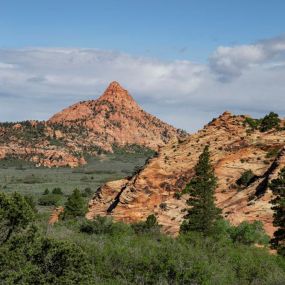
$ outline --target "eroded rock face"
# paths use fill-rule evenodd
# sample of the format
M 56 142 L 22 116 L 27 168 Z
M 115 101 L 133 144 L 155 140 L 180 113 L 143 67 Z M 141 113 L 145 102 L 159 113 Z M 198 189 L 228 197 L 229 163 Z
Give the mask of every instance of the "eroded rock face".
M 212 163 L 218 180 L 218 186 L 216 192 L 216 204 L 223 210 L 223 214 L 232 224 L 238 224 L 244 220 L 248 221 L 261 220 L 264 224 L 266 230 L 271 236 L 274 230 L 272 223 L 272 213 L 270 201 L 273 193 L 268 189 L 268 181 L 277 176 L 280 169 L 285 166 L 285 152 L 283 148 L 285 144 L 285 131 L 274 131 L 263 133 L 257 131 L 249 133 L 244 124 L 245 116 L 234 116 L 226 112 L 207 125 L 200 131 L 184 139 L 174 139 L 165 146 L 160 149 L 158 156 L 150 160 L 138 174 L 128 179 L 108 183 L 100 188 L 98 192 L 90 202 L 87 218 L 91 219 L 98 215 L 112 215 L 114 219 L 129 222 L 133 222 L 145 219 L 149 214 L 155 214 L 164 231 L 173 235 L 177 234 L 185 212 L 187 195 L 183 195 L 179 200 L 174 193 L 180 193 L 194 174 L 194 168 L 203 149 L 206 144 L 210 145 Z M 256 175 L 249 187 L 238 187 L 236 183 L 244 171 L 249 169 Z M 278 148 L 278 156 L 269 157 L 270 150 Z
M 92 142 L 101 148 L 108 151 L 112 150 L 113 145 L 123 146 L 129 144 L 135 144 L 157 150 L 159 145 L 164 145 L 172 137 L 178 135 L 178 131 L 173 127 L 165 123 L 153 116 L 143 111 L 127 91 L 120 86 L 118 82 L 112 82 L 101 97 L 96 100 L 87 101 L 78 103 L 54 115 L 48 122 L 50 124 L 61 124 L 66 127 L 78 126 L 79 125 L 88 132 L 87 141 Z
M 54 115 L 51 119 L 46 122 L 29 121 L 17 123 L 4 123 L 0 124 L 0 159 L 11 158 L 24 159 L 33 162 L 38 166 L 55 167 L 65 166 L 76 167 L 86 163 L 84 157 L 84 153 L 95 156 L 103 151 L 112 153 L 114 146 L 122 147 L 128 145 L 136 145 L 156 150 L 162 145 L 165 145 L 171 137 L 175 137 L 183 135 L 180 131 L 142 110 L 130 95 L 127 90 L 123 89 L 117 82 L 112 82 L 101 97 L 96 100 L 92 100 L 78 103 Z

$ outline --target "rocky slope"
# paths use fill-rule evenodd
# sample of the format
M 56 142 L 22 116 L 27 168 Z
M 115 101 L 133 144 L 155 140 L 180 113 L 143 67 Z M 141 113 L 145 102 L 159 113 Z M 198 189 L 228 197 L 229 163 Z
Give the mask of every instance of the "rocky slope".
M 149 148 L 155 150 L 160 146 L 168 142 L 171 137 L 186 135 L 180 131 L 142 110 L 127 91 L 120 86 L 118 82 L 112 82 L 101 97 L 95 100 L 80 102 L 54 115 L 51 119 L 46 122 L 29 121 L 17 123 L 4 123 L 0 124 L 0 159 L 8 159 L 12 158 L 29 160 L 39 166 L 41 165 L 49 167 L 67 165 L 71 167 L 75 167 L 86 163 L 83 155 L 88 154 L 94 156 L 103 152 L 112 152 L 115 147 L 122 147 L 132 145 L 136 145 Z
M 100 148 L 104 150 L 111 151 L 113 145 L 123 146 L 129 144 L 135 144 L 157 150 L 159 145 L 164 145 L 172 136 L 177 136 L 178 132 L 175 128 L 165 123 L 141 109 L 141 108 L 126 90 L 121 87 L 118 82 L 112 82 L 101 97 L 96 100 L 87 101 L 78 103 L 54 115 L 48 122 L 50 124 L 61 124 L 65 127 L 75 126 L 79 125 L 88 132 L 86 139 L 89 144 L 94 143 Z
M 179 227 L 185 213 L 187 195 L 179 195 L 194 173 L 194 167 L 205 145 L 210 144 L 213 165 L 218 179 L 218 187 L 216 191 L 217 204 L 223 211 L 223 215 L 234 224 L 238 224 L 243 221 L 261 220 L 264 224 L 266 231 L 271 235 L 274 230 L 272 223 L 272 213 L 270 201 L 272 194 L 268 187 L 268 182 L 277 175 L 281 167 L 285 166 L 285 131 L 270 131 L 266 132 L 250 131 L 245 125 L 245 116 L 235 116 L 226 112 L 218 118 L 214 120 L 197 133 L 183 139 L 174 139 L 168 144 L 160 149 L 158 156 L 151 159 L 139 173 L 132 177 L 108 183 L 100 188 L 90 202 L 87 218 L 91 219 L 97 215 L 112 215 L 114 219 L 129 222 L 133 222 L 144 219 L 149 215 L 154 213 L 163 227 L 164 231 L 174 235 L 178 233 Z M 247 187 L 239 187 L 236 182 L 245 171 L 251 169 L 255 175 Z

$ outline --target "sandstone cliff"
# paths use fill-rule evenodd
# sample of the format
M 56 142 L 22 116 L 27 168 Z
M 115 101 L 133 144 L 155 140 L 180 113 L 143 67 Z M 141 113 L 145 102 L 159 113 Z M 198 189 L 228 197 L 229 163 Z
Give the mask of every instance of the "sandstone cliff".
M 245 124 L 245 116 L 235 116 L 226 112 L 218 118 L 214 120 L 197 133 L 183 139 L 174 138 L 170 143 L 160 149 L 158 156 L 149 160 L 143 169 L 133 177 L 108 183 L 100 188 L 90 202 L 87 218 L 91 219 L 97 215 L 111 215 L 117 220 L 132 222 L 145 219 L 150 214 L 156 215 L 165 232 L 172 234 L 177 234 L 185 212 L 187 195 L 178 196 L 194 173 L 194 167 L 205 144 L 209 144 L 212 157 L 212 161 L 218 180 L 218 187 L 216 191 L 217 204 L 223 211 L 223 215 L 234 224 L 238 224 L 243 221 L 261 220 L 264 224 L 266 231 L 271 235 L 274 230 L 272 223 L 272 213 L 270 201 L 272 194 L 268 187 L 268 182 L 277 175 L 281 167 L 285 166 L 285 131 L 270 131 L 262 133 L 258 131 L 250 131 Z M 236 182 L 245 171 L 251 169 L 255 175 L 248 187 L 239 187 Z

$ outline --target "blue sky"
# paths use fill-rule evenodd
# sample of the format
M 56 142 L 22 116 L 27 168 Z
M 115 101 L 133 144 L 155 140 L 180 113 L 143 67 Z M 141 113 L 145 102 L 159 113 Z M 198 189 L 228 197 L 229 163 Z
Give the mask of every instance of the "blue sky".
M 285 2 L 281 0 L 199 0 L 194 1 L 188 0 L 100 0 L 0 0 L 0 47 L 9 47 L 45 46 L 54 47 L 85 47 L 112 50 L 116 50 L 133 54 L 151 56 L 166 59 L 189 59 L 193 61 L 206 61 L 209 54 L 219 45 L 229 45 L 246 43 L 278 35 L 284 33 L 285 21 L 284 13 L 285 9 Z
M 117 80 L 125 87 L 146 110 L 176 126 L 191 131 L 200 128 L 211 119 L 227 109 L 235 113 L 245 113 L 259 117 L 272 110 L 284 115 L 285 95 L 285 1 L 277 0 L 227 0 L 171 0 L 147 0 L 141 1 L 131 0 L 79 0 L 0 0 L 0 121 L 32 119 L 46 119 L 59 110 L 77 101 L 97 98 L 104 90 L 110 81 Z

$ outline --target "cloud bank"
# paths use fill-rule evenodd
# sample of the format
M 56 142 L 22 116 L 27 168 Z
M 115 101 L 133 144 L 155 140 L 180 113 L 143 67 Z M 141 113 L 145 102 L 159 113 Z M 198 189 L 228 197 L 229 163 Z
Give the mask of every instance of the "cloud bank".
M 208 64 L 196 64 L 188 60 L 166 62 L 151 58 L 137 57 L 122 53 L 92 49 L 70 48 L 37 48 L 15 49 L 0 49 L 0 121 L 32 119 L 46 119 L 59 110 L 77 101 L 96 98 L 102 93 L 110 81 L 117 80 L 126 88 L 145 109 L 177 127 L 192 131 L 201 127 L 211 119 L 226 109 L 236 113 L 248 113 L 254 116 L 260 116 L 269 111 L 274 110 L 284 116 L 285 94 L 285 36 L 261 41 L 252 44 L 228 47 L 218 47 L 209 57 Z

